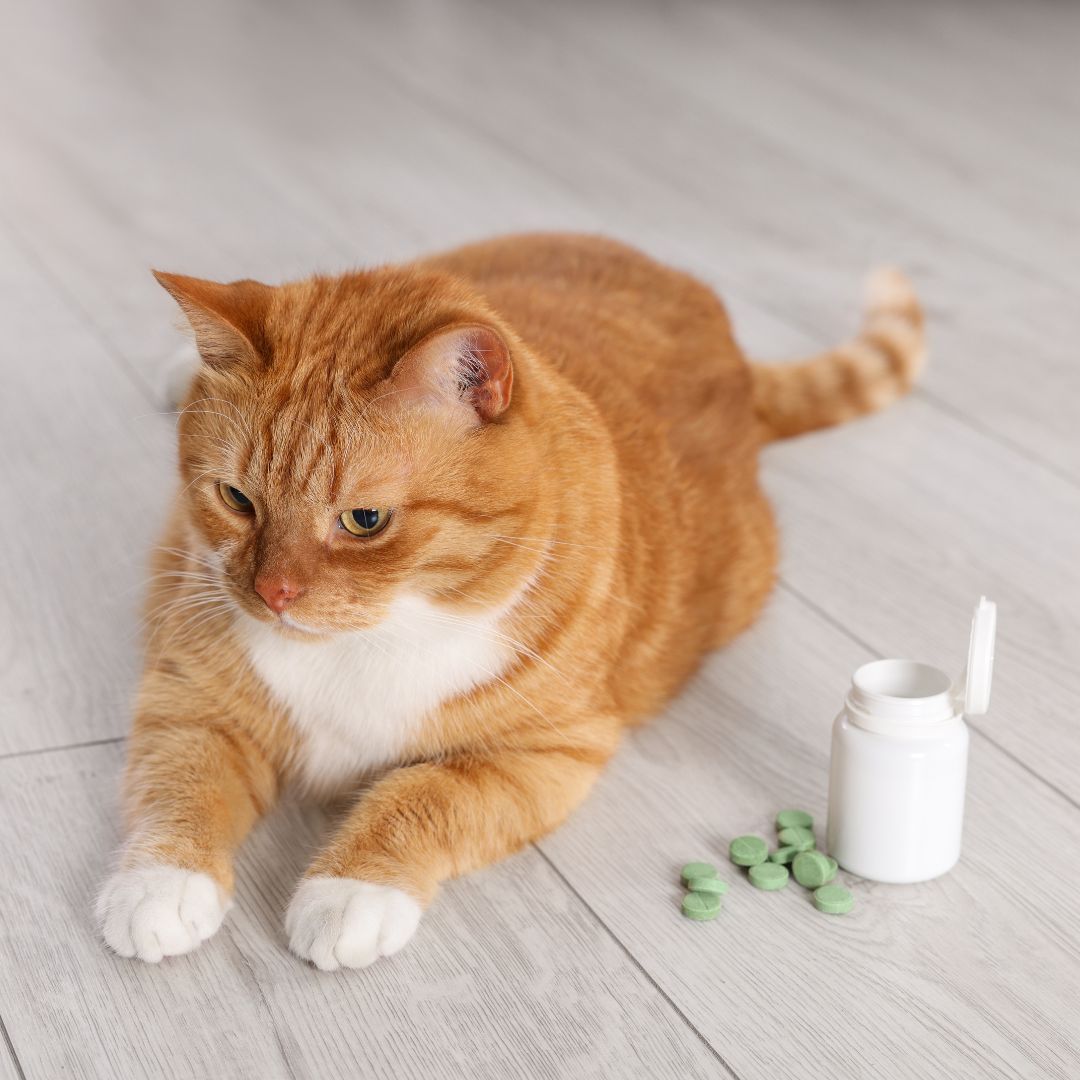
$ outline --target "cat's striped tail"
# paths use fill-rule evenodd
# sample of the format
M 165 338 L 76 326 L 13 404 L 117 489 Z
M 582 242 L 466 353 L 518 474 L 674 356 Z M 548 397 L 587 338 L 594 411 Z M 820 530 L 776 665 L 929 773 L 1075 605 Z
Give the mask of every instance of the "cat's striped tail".
M 789 363 L 752 363 L 754 406 L 766 439 L 781 439 L 832 425 L 881 409 L 910 390 L 925 362 L 923 315 L 913 288 L 901 271 L 882 267 L 872 273 L 867 281 L 863 327 L 854 339 L 834 349 L 806 360 Z

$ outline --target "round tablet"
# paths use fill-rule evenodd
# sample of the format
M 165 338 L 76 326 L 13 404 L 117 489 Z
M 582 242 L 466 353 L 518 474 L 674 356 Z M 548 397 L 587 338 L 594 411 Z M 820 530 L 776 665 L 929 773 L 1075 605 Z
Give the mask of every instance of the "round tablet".
M 690 862 L 683 866 L 681 873 L 681 878 L 684 883 L 689 883 L 690 879 L 716 877 L 717 871 L 713 865 L 707 862 Z
M 803 810 L 782 810 L 776 816 L 776 826 L 777 830 L 793 827 L 812 829 L 813 825 L 813 817 Z
M 728 883 L 716 877 L 702 877 L 700 878 L 693 878 L 687 881 L 687 888 L 692 892 L 715 895 L 723 895 L 728 891 L 729 887 Z
M 774 863 L 778 863 L 784 865 L 790 864 L 795 857 L 799 852 L 798 848 L 789 845 L 780 848 L 770 854 L 769 860 Z
M 846 889 L 837 885 L 825 885 L 816 889 L 813 895 L 814 903 L 818 910 L 826 913 L 835 914 L 847 913 L 852 909 L 854 901 L 852 894 Z
M 682 900 L 682 913 L 687 917 L 696 921 L 708 921 L 715 918 L 721 909 L 721 901 L 719 896 L 694 892 L 690 892 Z
M 813 849 L 815 845 L 815 839 L 813 833 L 808 829 L 801 827 L 790 827 L 780 830 L 778 837 L 781 844 L 787 846 L 794 846 L 799 852 Z
M 768 846 L 762 838 L 750 835 L 735 838 L 731 842 L 729 850 L 729 856 L 732 862 L 739 866 L 752 867 L 764 862 L 768 855 Z
M 774 891 L 785 887 L 789 878 L 789 873 L 786 867 L 772 862 L 765 862 L 750 868 L 749 873 L 749 879 L 754 886 L 765 891 Z
M 824 885 L 834 876 L 828 857 L 818 851 L 806 851 L 797 854 L 792 863 L 791 871 L 797 882 L 804 887 L 815 889 Z

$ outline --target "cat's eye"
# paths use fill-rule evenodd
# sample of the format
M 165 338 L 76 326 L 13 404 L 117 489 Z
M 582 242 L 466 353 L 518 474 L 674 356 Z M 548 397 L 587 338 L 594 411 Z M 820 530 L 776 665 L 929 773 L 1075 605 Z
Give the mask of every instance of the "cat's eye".
M 340 515 L 339 519 L 342 526 L 351 534 L 358 537 L 371 537 L 383 530 L 390 521 L 390 511 L 384 509 L 368 508 L 359 508 L 346 511 Z
M 221 500 L 229 507 L 235 511 L 243 513 L 252 513 L 254 508 L 252 502 L 245 494 L 235 487 L 224 482 L 217 485 Z

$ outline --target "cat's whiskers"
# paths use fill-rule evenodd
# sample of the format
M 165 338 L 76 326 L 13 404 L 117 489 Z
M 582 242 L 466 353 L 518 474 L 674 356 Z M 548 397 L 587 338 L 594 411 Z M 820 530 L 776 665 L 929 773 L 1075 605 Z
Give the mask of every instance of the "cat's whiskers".
M 247 419 L 241 410 L 233 403 L 224 398 L 213 396 L 208 396 L 194 400 L 176 413 L 176 426 L 185 413 L 189 412 L 220 416 L 239 428 L 242 434 L 250 435 L 250 427 Z M 235 417 L 231 417 L 217 410 L 196 410 L 195 406 L 203 404 L 212 404 L 219 403 L 233 410 Z
M 206 613 L 197 613 L 193 615 L 184 623 L 178 626 L 170 636 L 161 646 L 160 650 L 164 652 L 174 643 L 178 646 L 182 645 L 193 637 L 201 628 L 219 618 L 220 613 L 216 611 L 211 611 Z
M 231 417 L 217 410 L 193 409 L 190 411 L 192 416 L 216 416 L 225 420 L 233 426 L 238 438 L 242 438 L 246 437 L 246 433 L 236 425 L 236 421 Z M 201 433 L 190 433 L 190 435 L 203 434 Z M 190 436 L 182 436 L 185 438 Z
M 193 478 L 180 492 L 178 498 L 184 496 L 190 488 L 200 481 L 205 477 L 223 471 L 219 468 L 211 467 L 198 472 Z
M 190 638 L 196 629 L 212 621 L 230 609 L 231 605 L 227 597 L 223 594 L 215 597 L 202 597 L 199 603 L 190 605 L 190 609 L 181 609 L 189 612 L 175 627 L 169 637 L 160 647 L 161 651 L 165 651 L 177 636 L 181 633 L 180 642 Z M 163 620 L 150 636 L 148 647 L 152 644 L 157 634 L 174 617 L 180 612 L 171 612 L 168 620 Z
M 495 534 L 485 534 L 490 538 L 509 545 L 522 548 L 524 550 L 537 553 L 544 556 L 545 561 L 558 562 L 568 561 L 572 557 L 571 554 L 560 554 L 545 550 L 540 550 Z M 609 593 L 602 599 L 622 604 L 634 610 L 644 612 L 645 608 L 641 605 L 624 597 Z
M 148 643 L 153 641 L 155 636 L 164 625 L 182 611 L 213 601 L 224 601 L 228 599 L 228 593 L 220 579 L 205 582 L 183 581 L 177 583 L 178 595 L 155 607 L 139 620 L 135 629 L 126 639 L 129 643 L 135 636 L 146 631 L 150 626 L 154 626 L 154 630 L 148 639 Z
M 169 554 L 172 554 L 185 559 L 189 559 L 192 561 L 205 566 L 215 571 L 219 571 L 219 567 L 211 556 L 189 549 L 185 549 L 167 546 L 159 545 L 153 549 Z
M 562 540 L 552 537 L 544 537 L 522 536 L 510 534 L 502 534 L 486 533 L 487 538 L 499 540 L 532 542 L 541 545 L 547 545 L 552 544 L 560 546 L 575 547 L 590 550 L 609 552 L 615 549 L 611 545 L 586 544 L 579 542 Z
M 225 597 L 224 591 L 218 587 L 195 592 L 187 592 L 153 609 L 145 618 L 146 623 L 161 623 L 180 612 L 189 608 L 198 606 L 211 600 L 219 600 Z
M 234 450 L 234 446 L 218 435 L 205 432 L 191 432 L 185 437 L 191 439 L 201 439 L 212 440 L 222 452 L 230 452 Z
M 195 580 L 200 580 L 214 584 L 219 583 L 221 579 L 218 575 L 200 571 L 193 571 L 166 569 L 151 574 L 149 580 L 153 581 L 162 578 L 171 578 Z
M 155 588 L 166 588 L 172 585 L 178 587 L 189 582 L 194 584 L 211 585 L 220 585 L 220 578 L 216 575 L 191 571 L 169 570 L 161 570 L 150 574 L 146 580 L 138 582 L 121 591 L 118 595 L 126 597 L 138 590 L 150 591 Z M 162 579 L 174 579 L 168 583 Z
M 536 619 L 551 619 L 551 612 L 540 611 L 537 604 L 527 594 L 523 594 L 514 603 L 511 610 L 507 613 L 507 617 Z M 433 596 L 447 592 L 451 592 L 470 602 L 475 602 L 475 597 L 459 587 L 444 583 L 438 586 Z M 518 607 L 523 607 L 536 614 L 525 614 L 519 611 Z M 448 614 L 457 614 L 455 611 Z

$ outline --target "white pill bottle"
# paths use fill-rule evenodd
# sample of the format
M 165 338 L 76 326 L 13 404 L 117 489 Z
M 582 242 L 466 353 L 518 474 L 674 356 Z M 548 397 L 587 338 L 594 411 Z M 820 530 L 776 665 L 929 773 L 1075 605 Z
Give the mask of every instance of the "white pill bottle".
M 932 879 L 949 871 L 960 857 L 967 768 L 969 733 L 963 717 L 985 714 L 989 706 L 996 628 L 996 605 L 982 597 L 972 620 L 967 667 L 957 691 L 944 671 L 909 660 L 879 660 L 863 665 L 854 674 L 844 707 L 833 726 L 827 835 L 828 851 L 845 870 L 864 878 L 887 883 L 913 883 Z

